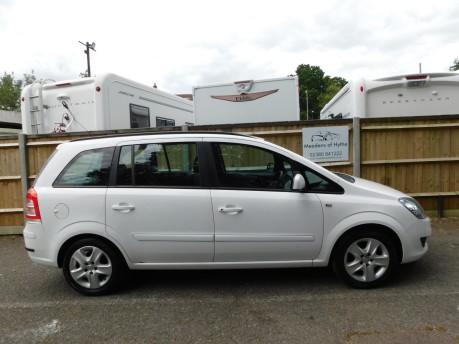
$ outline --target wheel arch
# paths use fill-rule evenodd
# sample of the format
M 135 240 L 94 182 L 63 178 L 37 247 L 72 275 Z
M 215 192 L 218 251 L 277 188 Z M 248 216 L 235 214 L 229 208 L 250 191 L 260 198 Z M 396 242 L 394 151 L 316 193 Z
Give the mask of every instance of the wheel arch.
M 341 242 L 349 236 L 353 235 L 358 232 L 366 230 L 379 230 L 388 236 L 389 238 L 395 245 L 397 252 L 398 263 L 401 263 L 403 256 L 403 248 L 402 243 L 399 237 L 396 232 L 392 229 L 384 225 L 380 224 L 370 223 L 365 224 L 361 224 L 351 228 L 341 234 L 334 243 L 331 253 L 328 260 L 328 265 L 332 264 L 335 255 L 338 247 L 339 247 Z
M 64 258 L 67 251 L 74 243 L 82 239 L 92 239 L 90 238 L 96 239 L 102 241 L 114 249 L 123 261 L 126 266 L 128 266 L 126 258 L 121 251 L 118 246 L 111 241 L 105 237 L 100 235 L 95 234 L 91 234 L 79 234 L 69 238 L 62 244 L 59 250 L 57 258 L 58 267 L 61 268 L 63 267 Z

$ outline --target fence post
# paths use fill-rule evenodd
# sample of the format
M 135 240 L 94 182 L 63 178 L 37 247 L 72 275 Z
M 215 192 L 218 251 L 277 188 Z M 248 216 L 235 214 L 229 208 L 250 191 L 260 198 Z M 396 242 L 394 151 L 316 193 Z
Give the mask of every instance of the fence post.
M 25 209 L 25 204 L 28 187 L 28 165 L 27 150 L 26 143 L 27 139 L 26 138 L 26 134 L 20 133 L 18 136 L 19 151 L 20 161 L 20 168 L 21 184 L 23 205 L 23 209 Z M 24 214 L 25 217 L 25 211 Z
M 360 141 L 361 131 L 360 122 L 360 118 L 358 117 L 353 117 L 353 175 L 357 177 L 360 177 L 361 173 L 361 160 Z

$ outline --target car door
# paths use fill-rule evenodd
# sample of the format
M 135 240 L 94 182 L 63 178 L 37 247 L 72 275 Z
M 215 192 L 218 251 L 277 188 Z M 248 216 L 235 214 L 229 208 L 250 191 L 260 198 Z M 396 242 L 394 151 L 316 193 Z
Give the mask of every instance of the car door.
M 163 141 L 134 142 L 120 145 L 117 149 L 118 156 L 116 177 L 108 191 L 106 200 L 107 232 L 121 244 L 131 260 L 136 263 L 212 262 L 214 255 L 214 226 L 210 195 L 210 190 L 201 186 L 202 174 L 199 168 L 198 142 L 161 140 Z
M 323 215 L 321 202 L 315 193 L 292 192 L 292 180 L 295 173 L 293 162 L 281 155 L 260 146 L 228 142 L 211 142 L 216 172 L 217 183 L 211 192 L 215 225 L 215 262 L 233 262 L 288 261 L 311 260 L 317 257 L 322 246 L 323 232 Z

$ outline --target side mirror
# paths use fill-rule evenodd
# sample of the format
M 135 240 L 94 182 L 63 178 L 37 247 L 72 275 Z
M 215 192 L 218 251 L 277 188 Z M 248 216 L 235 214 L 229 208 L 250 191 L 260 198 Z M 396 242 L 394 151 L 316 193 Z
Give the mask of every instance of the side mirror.
M 292 190 L 297 191 L 301 191 L 305 189 L 306 185 L 306 183 L 304 177 L 299 173 L 298 173 L 294 176 L 293 181 L 293 185 Z

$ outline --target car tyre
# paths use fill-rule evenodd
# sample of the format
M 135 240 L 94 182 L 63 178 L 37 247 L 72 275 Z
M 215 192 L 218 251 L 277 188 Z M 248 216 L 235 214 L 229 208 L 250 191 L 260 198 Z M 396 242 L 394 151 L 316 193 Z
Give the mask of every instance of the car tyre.
M 363 230 L 350 233 L 338 242 L 332 261 L 334 271 L 338 277 L 351 286 L 358 288 L 373 288 L 381 286 L 395 274 L 399 265 L 399 259 L 396 247 L 392 239 L 384 232 L 373 230 Z
M 77 241 L 70 246 L 65 253 L 63 265 L 63 274 L 68 284 L 74 289 L 82 294 L 90 296 L 103 295 L 112 292 L 120 286 L 124 276 L 127 271 L 126 265 L 122 256 L 113 246 L 99 239 L 93 238 L 85 238 Z

